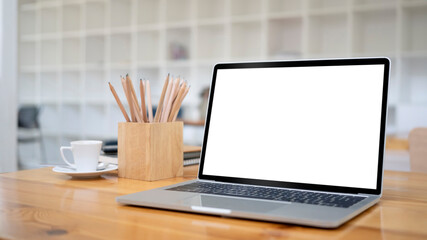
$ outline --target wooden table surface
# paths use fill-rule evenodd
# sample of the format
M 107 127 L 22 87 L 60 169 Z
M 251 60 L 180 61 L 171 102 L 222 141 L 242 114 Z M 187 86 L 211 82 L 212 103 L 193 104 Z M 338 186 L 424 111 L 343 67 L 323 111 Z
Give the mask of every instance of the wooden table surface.
M 85 180 L 72 179 L 68 176 L 53 172 L 48 168 L 0 174 L 0 239 L 165 239 L 427 239 L 427 174 L 386 171 L 384 181 L 384 193 L 380 202 L 376 205 L 338 229 L 328 230 L 291 225 L 211 216 L 119 205 L 115 200 L 117 196 L 176 183 L 194 178 L 198 166 L 185 167 L 185 177 L 149 182 L 118 178 L 114 173 L 104 175 L 99 179 Z

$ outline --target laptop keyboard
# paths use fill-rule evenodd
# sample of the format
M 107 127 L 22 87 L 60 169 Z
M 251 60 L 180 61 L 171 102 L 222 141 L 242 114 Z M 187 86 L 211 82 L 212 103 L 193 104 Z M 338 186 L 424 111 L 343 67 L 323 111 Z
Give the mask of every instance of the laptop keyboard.
M 226 184 L 202 182 L 196 182 L 167 189 L 168 190 L 200 193 L 218 195 L 251 198 L 267 200 L 282 201 L 326 206 L 347 208 L 357 203 L 365 198 L 365 197 L 347 195 L 323 193 L 317 192 L 294 190 L 283 189 L 253 186 L 249 186 Z

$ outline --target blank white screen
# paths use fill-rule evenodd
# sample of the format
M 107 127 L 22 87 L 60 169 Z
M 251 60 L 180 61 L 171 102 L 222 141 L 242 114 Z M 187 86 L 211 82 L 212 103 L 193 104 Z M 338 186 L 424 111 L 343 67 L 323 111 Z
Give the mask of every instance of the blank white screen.
M 208 139 L 206 146 L 203 174 L 210 175 L 304 183 L 372 189 L 376 189 L 383 83 L 384 65 L 357 65 L 353 66 L 335 66 L 272 68 L 219 69 L 217 73 Z

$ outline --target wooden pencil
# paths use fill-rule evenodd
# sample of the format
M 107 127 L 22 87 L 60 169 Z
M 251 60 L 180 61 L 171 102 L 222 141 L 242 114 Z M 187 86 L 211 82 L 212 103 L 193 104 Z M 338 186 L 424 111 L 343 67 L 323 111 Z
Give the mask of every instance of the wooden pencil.
M 173 77 L 171 77 L 171 78 L 168 85 L 165 95 L 163 105 L 161 114 L 159 122 L 164 122 L 165 114 L 166 114 L 166 110 L 168 103 L 172 88 L 172 87 L 174 83 Z
M 145 102 L 145 90 L 144 85 L 142 79 L 140 79 L 140 89 L 141 105 L 141 111 L 143 118 L 144 122 L 148 122 L 146 115 L 147 117 Z
M 121 79 L 121 80 L 123 88 L 126 98 L 128 102 L 129 107 L 131 116 L 131 120 L 132 122 L 136 122 L 136 117 L 134 111 L 132 98 L 130 94 L 129 95 L 128 87 L 126 81 L 122 76 Z
M 179 82 L 179 78 L 178 78 L 174 80 L 170 94 L 168 98 L 166 108 L 162 117 L 162 121 L 160 122 L 167 122 L 168 118 L 170 114 L 170 112 L 174 98 L 175 92 L 178 87 Z
M 183 82 L 179 77 L 177 80 L 177 88 L 176 86 L 174 93 L 173 91 L 172 100 L 175 100 L 182 84 Z M 173 105 L 173 102 L 172 103 Z
M 145 84 L 146 89 L 147 93 L 147 97 L 148 113 L 148 122 L 153 122 L 153 114 L 152 110 L 151 93 L 150 82 L 147 80 Z
M 183 82 L 180 87 L 177 95 L 173 103 L 171 110 L 171 112 L 168 118 L 168 122 L 170 122 L 172 121 L 176 111 L 179 111 L 179 101 L 184 93 L 185 93 L 186 87 L 186 82 Z
M 130 122 L 130 120 L 126 111 L 124 108 L 124 107 L 121 102 L 114 88 L 110 82 L 108 82 L 110 89 L 120 109 L 123 115 L 127 122 Z
M 188 86 L 185 91 L 183 95 L 179 100 L 178 105 L 179 106 L 177 111 L 175 112 L 173 117 L 172 122 L 176 121 L 177 116 L 179 112 L 179 110 L 181 106 L 184 99 L 188 93 L 191 86 Z
M 134 109 L 135 115 L 138 121 L 138 122 L 142 122 L 144 119 L 141 112 L 141 107 L 140 109 L 139 104 L 137 98 L 136 93 L 133 86 L 132 81 L 128 74 L 126 74 L 126 78 L 127 84 L 130 90 L 128 90 L 131 96 L 131 98 L 133 102 Z
M 170 74 L 168 74 L 164 84 L 163 87 L 162 91 L 157 108 L 154 119 L 154 122 L 159 122 L 162 110 L 164 99 L 168 86 Z

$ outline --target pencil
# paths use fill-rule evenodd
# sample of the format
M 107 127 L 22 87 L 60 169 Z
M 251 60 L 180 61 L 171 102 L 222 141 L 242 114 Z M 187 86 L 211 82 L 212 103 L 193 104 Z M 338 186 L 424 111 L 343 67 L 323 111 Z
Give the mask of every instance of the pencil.
M 178 111 L 176 111 L 173 117 L 172 121 L 176 121 L 177 116 L 179 112 L 179 111 L 180 108 L 184 99 L 188 93 L 191 86 L 188 86 L 185 91 L 183 95 L 179 100 L 178 107 L 179 105 L 178 110 Z
M 120 109 L 127 122 L 130 122 L 130 120 L 128 116 L 126 111 L 125 111 L 124 107 L 121 102 L 114 88 L 110 82 L 108 82 L 110 89 Z
M 179 78 L 178 79 L 177 87 L 176 87 L 174 92 L 173 92 L 171 104 L 171 110 L 173 105 L 173 104 L 176 99 L 177 96 L 182 85 L 184 81 Z
M 140 89 L 141 105 L 141 112 L 145 123 L 146 121 L 147 123 L 146 115 L 147 117 L 145 102 L 145 95 L 144 91 L 145 93 L 144 85 L 142 79 L 140 79 Z
M 165 95 L 162 110 L 159 122 L 164 122 L 164 119 L 166 114 L 166 110 L 168 103 L 170 95 L 172 88 L 172 87 L 174 83 L 173 77 L 171 77 L 170 81 L 169 81 L 167 89 Z
M 153 114 L 152 110 L 151 95 L 150 82 L 147 80 L 145 84 L 146 89 L 147 93 L 147 98 L 148 110 L 148 114 L 150 124 L 152 121 L 153 123 Z
M 133 102 L 129 93 L 128 88 L 126 81 L 122 76 L 121 79 L 121 80 L 123 88 L 126 98 L 128 102 L 129 107 L 131 116 L 131 120 L 132 122 L 136 122 L 136 118 L 134 112 L 134 110 L 132 102 Z
M 178 78 L 174 80 L 172 87 L 167 103 L 165 111 L 163 116 L 162 117 L 162 121 L 160 122 L 167 122 L 168 118 L 170 114 L 170 112 L 174 98 L 175 92 L 178 87 L 179 82 L 179 78 Z
M 157 108 L 154 119 L 154 122 L 159 122 L 160 117 L 161 115 L 164 99 L 166 91 L 168 87 L 169 78 L 170 74 L 168 74 L 164 84 L 163 87 L 159 102 Z
M 171 113 L 168 118 L 168 122 L 170 122 L 172 121 L 176 111 L 179 111 L 179 101 L 184 93 L 185 93 L 186 87 L 186 82 L 183 82 L 180 87 L 176 98 L 173 104 L 172 108 Z
M 134 109 L 136 118 L 137 118 L 138 122 L 142 122 L 144 119 L 141 113 L 141 109 L 139 106 L 138 99 L 137 101 L 136 93 L 133 86 L 132 81 L 128 74 L 126 74 L 126 79 L 128 87 L 131 90 L 128 90 L 130 95 L 133 102 Z

